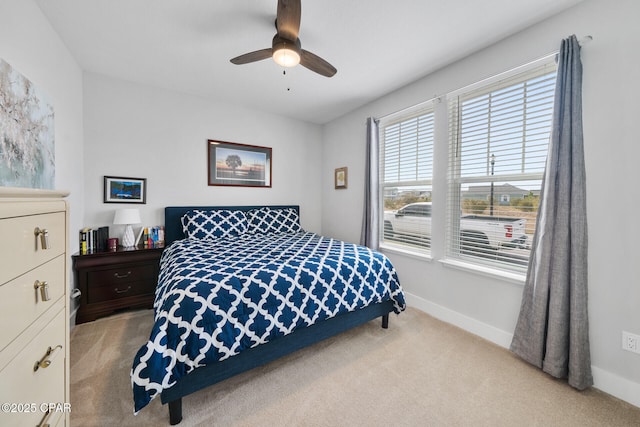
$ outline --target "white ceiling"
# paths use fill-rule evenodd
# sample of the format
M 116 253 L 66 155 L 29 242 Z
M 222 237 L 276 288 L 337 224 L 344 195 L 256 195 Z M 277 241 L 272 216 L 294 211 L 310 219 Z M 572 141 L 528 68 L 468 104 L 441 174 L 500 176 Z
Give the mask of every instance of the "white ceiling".
M 234 65 L 229 62 L 231 58 L 247 52 L 269 47 L 275 31 L 276 0 L 34 0 L 84 70 L 186 93 L 208 97 L 219 102 L 232 103 L 319 124 L 325 123 L 448 64 L 561 11 L 583 0 L 351 0 L 303 0 L 300 36 L 303 48 L 324 58 L 339 70 L 332 79 L 320 76 L 300 66 L 290 69 L 286 73 L 270 59 L 246 65 Z

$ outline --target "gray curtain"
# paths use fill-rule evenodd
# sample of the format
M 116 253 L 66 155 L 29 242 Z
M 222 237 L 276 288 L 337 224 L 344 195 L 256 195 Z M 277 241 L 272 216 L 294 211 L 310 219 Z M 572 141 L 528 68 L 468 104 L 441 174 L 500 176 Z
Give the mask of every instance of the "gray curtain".
M 360 244 L 375 250 L 379 248 L 380 218 L 379 164 L 378 120 L 370 117 L 366 121 L 366 151 L 364 205 Z
M 558 57 L 558 65 L 552 130 L 541 195 L 537 228 L 535 233 L 519 318 L 515 329 L 511 350 L 528 362 L 557 378 L 567 378 L 570 385 L 581 390 L 593 385 L 591 367 L 588 328 L 587 297 L 587 231 L 582 116 L 582 66 L 580 58 L 580 47 L 575 35 L 562 41 Z

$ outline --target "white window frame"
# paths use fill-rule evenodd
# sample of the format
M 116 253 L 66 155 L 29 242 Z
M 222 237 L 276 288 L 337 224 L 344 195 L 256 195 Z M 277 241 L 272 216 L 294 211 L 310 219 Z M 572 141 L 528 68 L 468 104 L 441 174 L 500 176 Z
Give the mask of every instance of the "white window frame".
M 433 189 L 433 152 L 435 144 L 435 117 L 434 98 L 417 105 L 386 116 L 379 119 L 379 157 L 380 207 L 381 216 L 380 227 L 380 247 L 404 253 L 411 256 L 430 257 L 430 246 L 425 246 L 421 239 L 418 245 L 411 236 L 404 243 L 401 238 L 386 238 L 385 229 L 385 197 L 385 190 L 401 187 L 425 187 Z M 430 142 L 430 151 L 427 155 L 428 163 L 430 163 L 431 173 L 426 176 L 415 177 L 412 179 L 402 178 L 392 181 L 385 181 L 385 167 L 387 159 L 385 153 L 385 148 L 387 144 L 385 132 L 387 128 L 411 121 L 426 115 L 431 115 L 431 125 Z M 416 145 L 419 143 L 416 136 Z
M 490 93 L 506 88 L 518 83 L 551 73 L 555 73 L 556 67 L 553 55 L 451 93 L 447 95 L 449 115 L 449 161 L 447 179 L 447 202 L 446 215 L 445 262 L 479 268 L 498 273 L 525 273 L 527 266 L 522 264 L 516 265 L 505 256 L 498 255 L 492 258 L 479 251 L 470 253 L 466 245 L 466 251 L 461 250 L 460 214 L 462 210 L 462 187 L 482 183 L 507 183 L 515 185 L 519 182 L 542 180 L 544 169 L 530 173 L 526 172 L 526 164 L 523 159 L 523 170 L 493 175 L 493 167 L 489 168 L 492 142 L 489 137 L 486 153 L 477 155 L 482 159 L 486 154 L 486 159 L 478 161 L 478 165 L 482 166 L 482 161 L 486 161 L 486 171 L 463 175 L 460 134 L 461 129 L 459 105 L 463 102 L 479 98 Z M 477 146 L 482 147 L 481 143 Z

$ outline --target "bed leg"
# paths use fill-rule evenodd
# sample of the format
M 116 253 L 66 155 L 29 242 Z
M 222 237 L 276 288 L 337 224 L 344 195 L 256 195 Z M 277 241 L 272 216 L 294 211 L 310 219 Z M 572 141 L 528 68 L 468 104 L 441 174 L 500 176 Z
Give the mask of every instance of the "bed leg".
M 386 314 L 382 316 L 382 327 L 383 329 L 387 329 L 389 324 L 389 314 Z
M 170 423 L 171 425 L 175 425 L 179 424 L 182 420 L 182 399 L 178 397 L 178 399 L 168 402 Z

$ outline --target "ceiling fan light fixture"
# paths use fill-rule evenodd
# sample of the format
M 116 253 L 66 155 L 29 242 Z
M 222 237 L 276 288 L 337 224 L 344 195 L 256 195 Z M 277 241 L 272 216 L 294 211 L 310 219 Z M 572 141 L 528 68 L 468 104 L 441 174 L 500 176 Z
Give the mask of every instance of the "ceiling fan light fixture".
M 292 49 L 287 46 L 283 44 L 281 47 L 274 48 L 272 57 L 277 64 L 284 67 L 294 67 L 300 63 L 300 55 L 297 50 Z
M 231 59 L 230 62 L 237 65 L 246 64 L 266 59 L 270 57 L 279 65 L 283 67 L 294 67 L 299 64 L 308 69 L 322 76 L 331 77 L 338 71 L 327 61 L 307 50 L 302 50 L 299 35 L 301 12 L 301 0 L 278 0 L 275 25 L 277 31 L 272 40 L 272 47 L 247 53 Z

